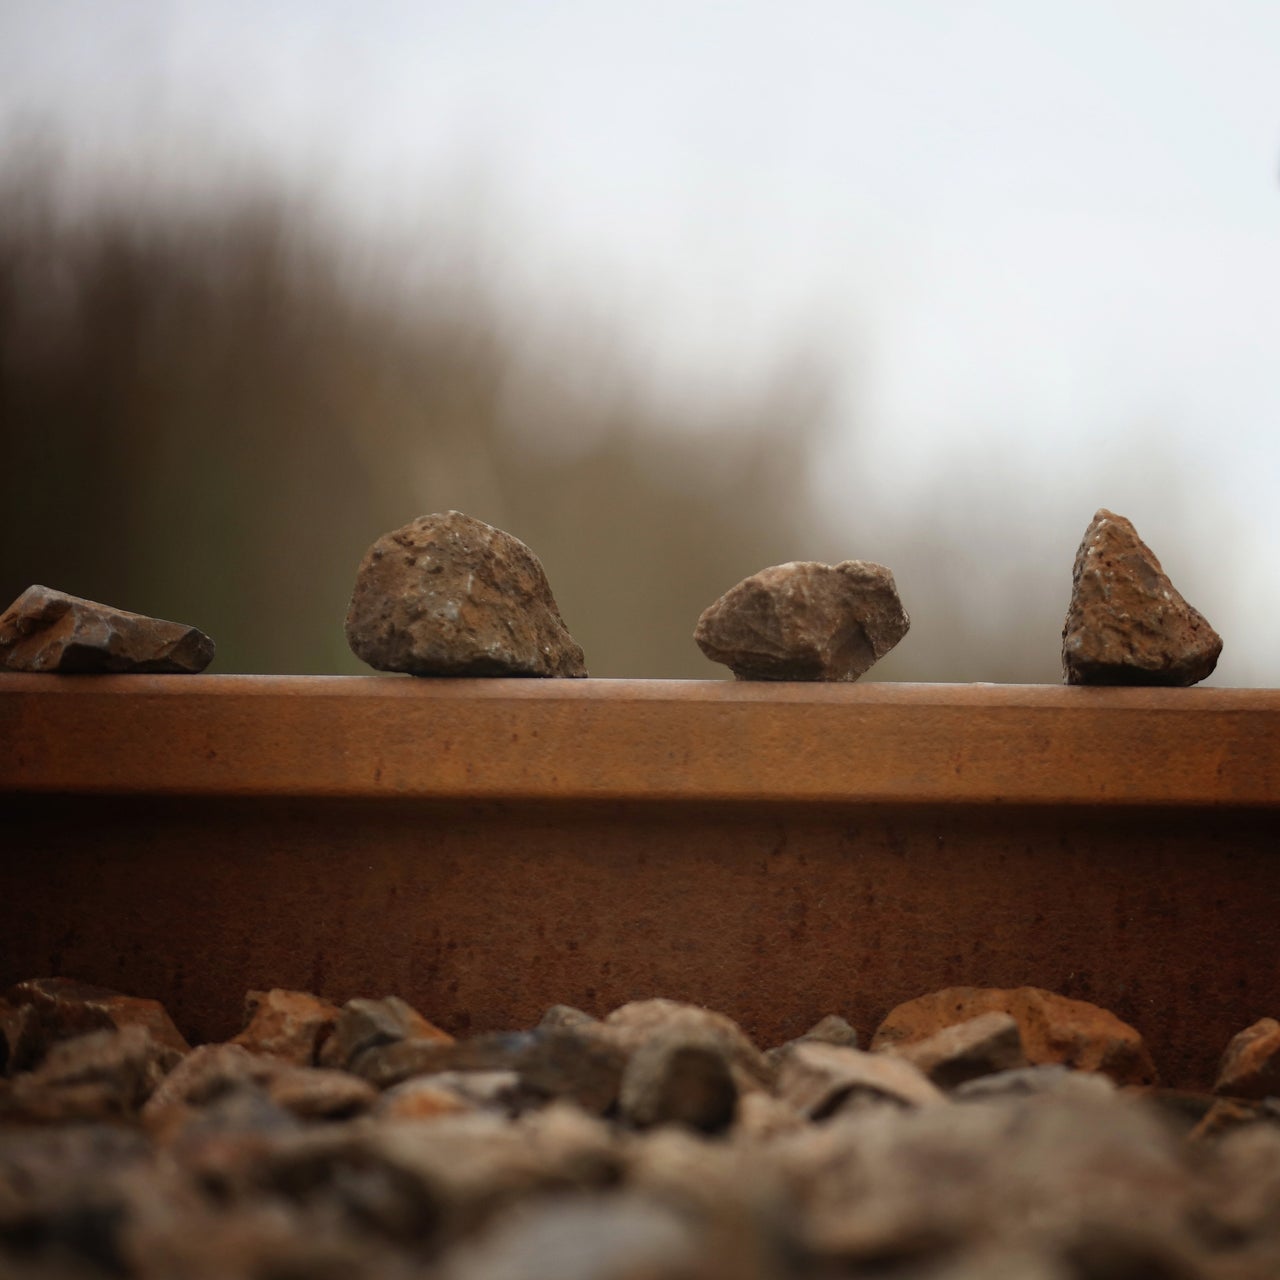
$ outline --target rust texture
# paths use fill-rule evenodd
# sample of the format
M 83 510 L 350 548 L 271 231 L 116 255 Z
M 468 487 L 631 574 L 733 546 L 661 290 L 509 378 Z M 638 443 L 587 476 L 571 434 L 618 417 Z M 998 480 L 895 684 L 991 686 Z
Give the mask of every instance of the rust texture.
M 168 794 L 462 798 L 471 799 L 946 803 L 1280 805 L 1280 690 L 1109 688 L 1023 686 L 488 679 L 414 679 L 406 677 L 60 677 L 0 675 L 0 790 Z
M 1144 1032 L 1166 1084 L 1207 1088 L 1228 1039 L 1280 1005 L 1272 938 L 1280 906 L 1276 796 L 1280 698 L 1270 691 L 871 686 L 812 687 L 572 682 L 15 677 L 0 684 L 0 804 L 5 816 L 0 868 L 0 982 L 54 972 L 162 1000 L 190 1039 L 223 1038 L 238 1031 L 247 989 L 306 988 L 332 1000 L 398 993 L 454 1034 L 531 1024 L 557 1000 L 600 1013 L 629 999 L 661 994 L 723 1009 L 766 1045 L 798 1033 L 825 1013 L 842 1013 L 866 1035 L 896 1003 L 944 986 L 1038 986 L 1103 1005 Z

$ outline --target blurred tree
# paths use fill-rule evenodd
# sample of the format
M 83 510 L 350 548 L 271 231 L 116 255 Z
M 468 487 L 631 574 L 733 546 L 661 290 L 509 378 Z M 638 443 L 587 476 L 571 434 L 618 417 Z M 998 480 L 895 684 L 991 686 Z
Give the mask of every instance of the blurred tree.
M 219 642 L 215 671 L 305 672 L 361 670 L 346 648 L 341 627 L 355 566 L 376 535 L 428 510 L 459 508 L 514 532 L 541 555 L 568 623 L 597 675 L 679 676 L 723 674 L 699 654 L 690 636 L 699 610 L 739 578 L 763 565 L 808 554 L 806 467 L 816 426 L 809 401 L 780 388 L 747 407 L 674 423 L 636 392 L 621 356 L 602 359 L 589 336 L 551 361 L 520 340 L 517 327 L 474 278 L 431 279 L 410 294 L 341 253 L 316 224 L 293 216 L 284 201 L 243 196 L 203 209 L 165 205 L 59 204 L 47 175 L 29 167 L 12 170 L 0 187 L 0 591 L 6 601 L 35 581 L 128 608 L 198 624 Z M 549 422 L 581 448 L 540 450 L 540 430 Z M 579 360 L 595 361 L 589 380 L 563 376 Z

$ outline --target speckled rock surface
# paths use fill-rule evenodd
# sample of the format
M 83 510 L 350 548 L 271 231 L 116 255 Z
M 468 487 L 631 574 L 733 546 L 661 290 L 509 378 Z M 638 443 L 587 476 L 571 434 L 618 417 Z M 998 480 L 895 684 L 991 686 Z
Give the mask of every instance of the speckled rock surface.
M 483 676 L 582 677 L 587 674 L 581 649 L 565 626 L 540 561 L 527 546 L 511 535 L 464 514 L 454 511 L 423 516 L 376 540 L 360 565 L 346 621 L 346 638 L 355 655 L 376 669 L 422 676 Z
M 1205 619 L 1175 589 L 1152 551 L 1142 542 L 1130 520 L 1100 508 L 1087 529 L 1074 563 L 1072 596 L 1063 631 L 1062 657 L 1065 683 L 1087 685 L 1192 685 L 1214 672 L 1223 641 Z
M 883 566 L 863 561 L 846 561 L 833 566 L 814 562 L 793 562 L 764 569 L 734 586 L 701 614 L 693 637 L 709 659 L 728 666 L 740 680 L 852 681 L 858 679 L 901 640 L 909 628 L 909 619 L 899 599 L 892 573 Z

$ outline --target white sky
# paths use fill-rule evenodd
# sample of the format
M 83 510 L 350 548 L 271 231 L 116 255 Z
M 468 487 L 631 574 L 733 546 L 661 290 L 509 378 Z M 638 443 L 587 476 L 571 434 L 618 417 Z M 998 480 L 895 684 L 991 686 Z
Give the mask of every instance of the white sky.
M 819 484 L 834 513 L 851 492 L 892 520 L 898 488 L 903 510 L 953 477 L 993 514 L 975 542 L 997 552 L 1009 517 L 1042 521 L 1043 545 L 1060 547 L 1067 562 L 1096 505 L 1130 514 L 1178 584 L 1228 638 L 1222 671 L 1231 684 L 1280 681 L 1274 618 L 1280 600 L 1277 424 L 1280 420 L 1280 4 L 1275 1 L 1041 0 L 451 0 L 0 0 L 0 114 L 67 134 L 86 153 L 170 148 L 198 170 L 208 138 L 290 169 L 374 226 L 407 225 L 440 192 L 459 193 L 494 228 L 497 263 L 528 297 L 582 297 L 617 321 L 639 353 L 681 387 L 717 390 L 750 378 L 815 338 L 846 378 Z

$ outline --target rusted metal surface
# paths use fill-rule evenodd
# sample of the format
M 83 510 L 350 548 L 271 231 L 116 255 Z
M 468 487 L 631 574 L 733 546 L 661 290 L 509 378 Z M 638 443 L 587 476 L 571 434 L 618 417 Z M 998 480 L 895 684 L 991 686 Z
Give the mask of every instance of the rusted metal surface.
M 1035 804 L 1277 805 L 1280 801 L 1280 690 L 1067 688 L 1054 686 L 770 684 L 658 681 L 416 680 L 406 677 L 0 677 L 0 729 L 10 747 L 0 767 L 0 789 L 135 794 L 463 798 L 470 799 Z
M 0 863 L 0 982 L 56 971 L 162 1000 L 192 1038 L 221 1038 L 237 1028 L 245 989 L 275 985 L 306 987 L 334 999 L 398 992 L 455 1033 L 531 1024 L 553 1000 L 600 1012 L 633 997 L 663 994 L 723 1008 L 765 1044 L 798 1032 L 825 1012 L 841 1012 L 867 1034 L 894 1003 L 942 986 L 1035 984 L 1105 1005 L 1143 1030 L 1168 1084 L 1205 1087 L 1229 1035 L 1280 1006 L 1274 935 L 1280 912 L 1280 695 L 1273 691 L 1068 689 L 977 686 L 750 686 L 694 683 L 0 677 L 0 797 L 6 833 Z

